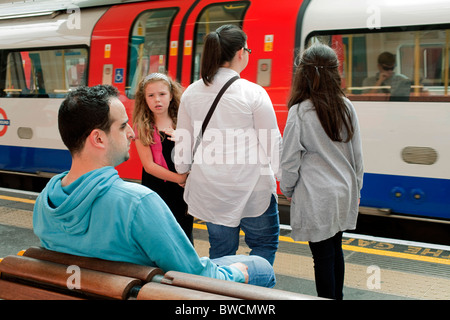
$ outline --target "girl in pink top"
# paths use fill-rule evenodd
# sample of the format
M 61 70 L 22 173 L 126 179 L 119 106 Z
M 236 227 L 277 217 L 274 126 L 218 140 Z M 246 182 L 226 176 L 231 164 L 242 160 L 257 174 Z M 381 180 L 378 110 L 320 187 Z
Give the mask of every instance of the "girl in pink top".
M 143 167 L 142 178 L 142 184 L 157 192 L 169 207 L 188 237 L 192 242 L 192 233 L 193 217 L 187 214 L 187 205 L 183 199 L 184 185 L 188 174 L 177 174 L 171 156 L 174 143 L 171 139 L 173 132 L 176 127 L 178 108 L 182 91 L 180 85 L 162 73 L 151 73 L 142 80 L 137 87 L 135 99 L 135 106 L 133 114 L 133 120 L 136 138 L 135 143 Z

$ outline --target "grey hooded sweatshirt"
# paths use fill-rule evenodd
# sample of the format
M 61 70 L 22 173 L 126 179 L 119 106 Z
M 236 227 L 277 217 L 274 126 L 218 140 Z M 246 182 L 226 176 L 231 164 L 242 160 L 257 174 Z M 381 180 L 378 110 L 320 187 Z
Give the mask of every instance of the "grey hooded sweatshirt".
M 363 182 L 363 167 L 362 146 L 359 125 L 355 109 L 348 99 L 344 98 L 345 102 L 351 113 L 354 129 L 353 138 L 348 143 L 332 141 L 325 132 L 320 122 L 312 102 L 307 100 L 290 108 L 283 138 L 283 150 L 281 162 L 282 175 L 280 187 L 284 195 L 292 198 L 290 213 L 290 221 L 292 229 L 292 238 L 297 241 L 307 241 L 318 242 L 330 238 L 340 231 L 355 229 L 358 212 L 358 205 Z

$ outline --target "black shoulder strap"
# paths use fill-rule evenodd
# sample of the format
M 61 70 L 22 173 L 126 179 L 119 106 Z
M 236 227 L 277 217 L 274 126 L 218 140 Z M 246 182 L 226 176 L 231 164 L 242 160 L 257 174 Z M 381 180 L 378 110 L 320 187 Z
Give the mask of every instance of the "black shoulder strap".
M 211 106 L 203 122 L 202 126 L 201 131 L 198 136 L 193 150 L 193 155 L 194 155 L 202 138 L 208 124 L 214 112 L 219 101 L 224 93 L 233 82 L 240 78 L 239 76 L 235 76 L 228 80 L 219 92 Z
M 238 79 L 239 79 L 239 76 L 235 76 L 228 80 L 225 84 L 221 89 L 216 97 L 207 114 L 202 125 L 201 134 L 203 136 L 205 130 L 214 112 L 219 101 L 224 93 L 231 84 Z

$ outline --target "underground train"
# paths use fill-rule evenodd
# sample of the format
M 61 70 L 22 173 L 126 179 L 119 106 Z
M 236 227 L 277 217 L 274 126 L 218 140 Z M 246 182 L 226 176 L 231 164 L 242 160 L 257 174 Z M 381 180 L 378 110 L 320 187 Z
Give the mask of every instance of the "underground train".
M 272 100 L 281 132 L 284 128 L 287 116 L 287 102 L 298 53 L 315 41 L 327 42 L 339 55 L 343 89 L 356 108 L 362 132 L 365 171 L 361 202 L 361 212 L 385 212 L 416 218 L 450 219 L 450 103 L 449 88 L 450 5 L 449 1 L 395 0 L 383 1 L 361 0 L 277 0 L 236 0 L 76 1 L 40 1 L 31 2 L 23 1 L 0 5 L 0 172 L 48 176 L 70 169 L 71 157 L 60 139 L 57 127 L 57 114 L 60 103 L 68 91 L 81 85 L 111 84 L 117 87 L 131 119 L 136 83 L 149 72 L 166 72 L 185 87 L 199 78 L 200 59 L 204 35 L 223 24 L 237 24 L 248 34 L 248 46 L 252 51 L 249 64 L 240 76 L 264 87 Z M 133 145 L 130 160 L 117 167 L 120 175 L 129 180 L 140 180 L 142 166 Z M 388 69 L 400 80 L 380 85 L 377 81 L 382 71 L 379 67 Z M 379 57 L 386 52 L 391 53 L 393 64 L 379 64 Z

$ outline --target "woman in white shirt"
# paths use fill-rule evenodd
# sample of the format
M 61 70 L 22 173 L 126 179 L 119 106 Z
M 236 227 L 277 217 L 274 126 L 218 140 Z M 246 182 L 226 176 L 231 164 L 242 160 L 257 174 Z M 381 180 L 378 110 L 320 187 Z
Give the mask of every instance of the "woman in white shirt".
M 239 74 L 247 66 L 251 50 L 247 48 L 247 35 L 239 28 L 232 25 L 225 25 L 206 35 L 201 66 L 202 79 L 195 82 L 186 89 L 182 96 L 178 114 L 178 123 L 176 132 L 175 161 L 176 168 L 179 173 L 190 172 L 186 184 L 184 198 L 188 205 L 188 210 L 191 215 L 207 222 L 210 244 L 210 258 L 236 254 L 239 244 L 239 232 L 241 228 L 245 233 L 245 241 L 251 249 L 251 254 L 262 256 L 273 264 L 278 246 L 279 222 L 274 172 L 278 171 L 279 161 L 281 154 L 281 138 L 272 104 L 267 92 L 260 86 L 243 79 L 238 79 L 226 90 L 213 114 L 196 151 L 192 151 L 206 115 L 218 93 L 229 79 Z

